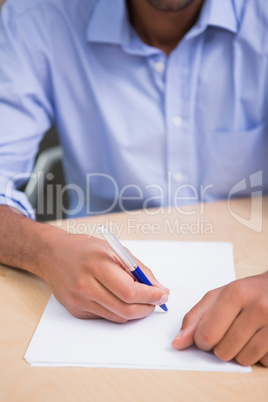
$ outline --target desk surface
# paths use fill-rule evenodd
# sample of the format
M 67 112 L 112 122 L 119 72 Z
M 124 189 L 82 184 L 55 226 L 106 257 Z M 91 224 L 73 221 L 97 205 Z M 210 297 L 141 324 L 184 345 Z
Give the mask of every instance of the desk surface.
M 85 368 L 38 368 L 30 367 L 23 357 L 50 295 L 49 287 L 40 279 L 29 273 L 0 266 L 0 401 L 81 401 L 85 400 L 96 401 L 206 401 L 267 401 L 268 389 L 268 370 L 259 365 L 253 366 L 253 372 L 249 374 L 148 370 Z M 229 241 L 233 243 L 236 270 L 238 278 L 268 271 L 268 197 L 262 201 L 263 215 L 261 219 L 261 200 L 255 205 L 251 217 L 251 201 L 246 199 L 231 201 L 230 205 L 224 201 L 213 203 L 195 205 L 181 211 L 171 210 L 152 210 L 150 215 L 139 211 L 132 215 L 115 214 L 108 216 L 81 219 L 54 223 L 58 226 L 73 232 L 94 231 L 98 223 L 114 222 L 113 233 L 121 232 L 120 238 L 139 239 L 159 239 L 191 241 Z

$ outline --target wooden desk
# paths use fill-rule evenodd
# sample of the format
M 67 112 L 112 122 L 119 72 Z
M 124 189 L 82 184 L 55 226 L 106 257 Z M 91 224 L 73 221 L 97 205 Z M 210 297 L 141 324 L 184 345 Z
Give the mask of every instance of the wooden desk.
M 228 373 L 192 372 L 176 371 L 86 368 L 32 368 L 24 361 L 23 357 L 50 295 L 50 290 L 42 280 L 28 273 L 0 266 L 0 401 L 57 401 L 136 401 L 207 401 L 268 401 L 268 370 L 259 365 L 254 366 L 252 374 Z M 189 207 L 183 210 L 187 213 L 196 212 L 191 215 L 172 210 L 153 211 L 155 215 L 149 215 L 142 212 L 136 215 L 128 216 L 121 214 L 72 221 L 58 222 L 57 225 L 72 231 L 94 230 L 96 224 L 109 219 L 116 224 L 114 230 L 122 228 L 121 238 L 190 240 L 203 241 L 231 241 L 234 245 L 235 264 L 238 278 L 267 271 L 268 267 L 268 197 L 263 199 L 262 232 L 257 232 L 244 226 L 232 216 L 225 201 Z M 250 217 L 250 201 L 245 199 L 230 202 L 232 211 L 247 219 Z M 259 226 L 261 210 L 259 204 L 257 212 L 251 225 Z

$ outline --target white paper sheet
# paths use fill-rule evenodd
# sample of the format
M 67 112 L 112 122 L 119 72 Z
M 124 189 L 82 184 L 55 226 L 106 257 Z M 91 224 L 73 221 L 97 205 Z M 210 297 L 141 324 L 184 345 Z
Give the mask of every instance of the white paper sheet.
M 149 316 L 140 320 L 131 321 L 125 324 L 117 324 L 103 320 L 85 320 L 74 318 L 66 310 L 52 295 L 26 353 L 25 358 L 32 366 L 65 366 L 156 369 L 241 372 L 251 372 L 251 367 L 243 367 L 234 362 L 223 363 L 211 353 L 203 352 L 194 347 L 181 351 L 172 350 L 171 343 L 178 332 L 184 315 L 207 291 L 225 284 L 235 279 L 232 244 L 228 243 L 143 241 L 125 241 L 124 244 L 141 260 L 152 269 L 159 281 L 171 289 L 170 297 L 167 304 L 169 309 L 168 313 L 163 312 L 159 307 Z

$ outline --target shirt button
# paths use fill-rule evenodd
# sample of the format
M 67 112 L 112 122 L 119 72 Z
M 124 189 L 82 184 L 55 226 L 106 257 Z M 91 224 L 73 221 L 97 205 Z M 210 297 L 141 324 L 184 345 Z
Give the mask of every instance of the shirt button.
M 164 63 L 159 61 L 160 62 L 156 62 L 154 65 L 155 72 L 156 71 L 160 73 L 163 72 L 165 68 L 165 64 Z
M 181 172 L 177 172 L 175 173 L 174 173 L 173 177 L 174 181 L 178 183 L 182 181 L 184 177 L 184 174 Z
M 176 127 L 177 127 L 181 126 L 182 122 L 182 118 L 179 116 L 174 116 L 172 120 L 172 124 Z

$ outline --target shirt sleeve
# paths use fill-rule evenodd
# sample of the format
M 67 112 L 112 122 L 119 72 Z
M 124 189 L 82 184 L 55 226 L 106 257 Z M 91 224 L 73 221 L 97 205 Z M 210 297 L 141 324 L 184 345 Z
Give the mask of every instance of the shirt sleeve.
M 13 206 L 28 216 L 34 218 L 34 212 L 25 194 L 17 189 L 30 178 L 39 143 L 47 129 L 51 126 L 53 118 L 52 103 L 49 96 L 49 85 L 44 66 L 45 55 L 36 47 L 36 38 L 35 25 L 33 24 L 32 33 L 29 25 L 25 26 L 27 21 L 18 13 L 14 10 L 15 6 L 8 2 L 2 6 L 0 14 L 0 132 L 0 204 Z M 31 44 L 31 38 L 35 38 L 34 44 L 35 48 Z M 28 32 L 28 38 L 25 33 Z

